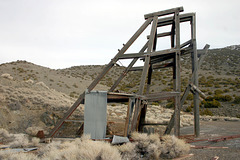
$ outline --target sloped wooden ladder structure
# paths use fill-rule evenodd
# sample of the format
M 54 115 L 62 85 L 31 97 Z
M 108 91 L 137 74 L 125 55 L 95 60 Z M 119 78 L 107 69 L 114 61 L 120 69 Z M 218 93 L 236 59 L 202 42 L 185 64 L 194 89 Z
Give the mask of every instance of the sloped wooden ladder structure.
M 126 136 L 133 131 L 141 130 L 144 124 L 148 102 L 157 101 L 164 99 L 174 98 L 175 110 L 173 115 L 165 132 L 169 134 L 174 126 L 174 134 L 179 137 L 180 133 L 180 109 L 193 85 L 195 87 L 194 94 L 194 111 L 195 135 L 199 136 L 199 92 L 197 91 L 198 83 L 198 75 L 197 71 L 198 67 L 198 58 L 196 40 L 196 22 L 195 13 L 179 14 L 183 11 L 183 7 L 180 7 L 171 9 L 144 15 L 145 21 L 143 24 L 115 56 L 106 66 L 103 70 L 89 86 L 86 91 L 86 92 L 90 92 L 118 61 L 122 59 L 132 59 L 132 60 L 109 90 L 108 95 L 109 101 L 116 99 L 124 101 L 129 101 L 127 116 L 124 134 Z M 173 67 L 173 76 L 174 90 L 170 92 L 149 93 L 150 89 L 152 73 L 154 69 L 164 68 L 167 67 Z M 129 71 L 141 70 L 142 72 L 139 89 L 137 94 L 122 94 L 113 92 Z M 180 57 L 185 54 L 192 54 L 192 69 L 193 73 L 189 85 L 186 89 L 182 98 L 181 97 Z M 138 53 L 125 53 L 128 49 L 149 25 L 151 25 L 151 30 L 146 43 Z M 49 137 L 53 137 L 64 123 L 71 115 L 81 103 L 84 103 L 85 91 L 79 97 L 77 100 L 65 114 L 63 118 L 58 122 L 49 135 Z M 191 26 L 191 39 L 181 44 L 180 43 L 180 22 L 190 22 Z M 157 38 L 170 36 L 171 49 L 157 51 Z M 171 32 L 158 33 L 157 29 L 164 26 L 167 26 L 171 25 Z M 140 59 L 144 60 L 144 66 L 140 67 L 134 67 L 134 64 Z M 206 46 L 202 51 L 204 54 L 210 46 Z

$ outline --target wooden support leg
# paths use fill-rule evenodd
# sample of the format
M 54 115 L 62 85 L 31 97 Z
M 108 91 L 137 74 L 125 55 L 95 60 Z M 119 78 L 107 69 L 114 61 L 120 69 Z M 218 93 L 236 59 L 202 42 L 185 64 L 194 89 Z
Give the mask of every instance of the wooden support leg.
M 143 125 L 141 125 L 145 123 L 146 114 L 147 110 L 147 104 L 144 104 L 143 108 L 142 109 L 140 114 L 140 118 L 139 122 L 138 131 L 142 132 L 143 130 Z
M 135 103 L 135 98 L 130 98 L 129 101 L 128 107 L 126 120 L 125 123 L 124 135 L 125 137 L 128 136 L 129 132 L 130 123 L 132 115 L 133 110 Z
M 131 132 L 137 131 L 137 122 L 138 124 L 137 120 L 138 122 L 138 117 L 141 110 L 141 100 L 139 99 L 137 99 L 136 102 L 134 113 L 131 125 Z

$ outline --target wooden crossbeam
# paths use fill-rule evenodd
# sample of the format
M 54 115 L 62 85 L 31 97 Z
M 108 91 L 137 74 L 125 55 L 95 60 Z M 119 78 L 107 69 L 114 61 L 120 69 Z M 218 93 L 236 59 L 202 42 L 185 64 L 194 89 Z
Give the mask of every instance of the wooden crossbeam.
M 169 17 L 163 18 L 158 19 L 158 27 L 167 26 L 167 25 L 171 25 L 173 24 L 174 18 L 173 16 Z M 183 22 L 192 21 L 192 17 L 196 14 L 194 13 L 186 13 L 188 14 L 183 14 L 179 15 L 180 20 L 181 24 Z
M 184 11 L 183 8 L 184 7 L 177 7 L 179 8 L 175 8 L 162 11 L 151 13 L 144 15 L 145 19 L 149 19 L 147 18 L 158 16 L 156 17 L 168 15 L 170 14 L 174 14 L 176 11 L 180 12 Z

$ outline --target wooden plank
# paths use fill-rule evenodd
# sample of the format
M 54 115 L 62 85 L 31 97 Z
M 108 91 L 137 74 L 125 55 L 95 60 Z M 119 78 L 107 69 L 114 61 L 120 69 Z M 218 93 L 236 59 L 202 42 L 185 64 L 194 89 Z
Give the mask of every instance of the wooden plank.
M 171 31 L 171 48 L 174 48 L 175 44 L 175 23 L 173 20 Z
M 131 100 L 129 99 L 128 107 L 127 111 L 126 122 L 125 120 L 124 134 L 124 135 L 122 136 L 127 137 L 128 133 L 128 130 L 130 118 L 130 110 L 131 104 Z
M 141 99 L 145 100 L 149 100 L 153 97 L 174 97 L 180 95 L 180 92 L 159 92 L 157 93 L 147 94 Z
M 195 91 L 193 92 L 198 92 L 199 96 L 200 95 L 205 99 L 207 97 L 198 87 L 191 83 L 190 82 L 191 90 Z
M 181 85 L 180 68 L 180 53 L 181 55 L 180 48 L 180 23 L 179 12 L 176 12 L 174 16 L 175 16 L 175 27 L 176 45 L 175 47 L 177 51 L 175 54 L 175 62 L 176 60 L 175 67 L 175 83 L 174 88 L 176 92 L 181 92 Z M 175 99 L 175 108 L 174 127 L 174 134 L 175 136 L 179 136 L 180 134 L 180 96 L 176 96 Z
M 145 123 L 146 114 L 147 110 L 147 104 L 144 104 L 142 109 L 141 110 L 140 114 L 140 118 L 139 122 L 138 131 L 142 132 L 143 130 L 143 125 L 141 124 Z
M 180 48 L 182 48 L 188 45 L 192 44 L 192 40 L 191 39 L 187 41 L 180 45 Z
M 127 59 L 140 58 L 144 58 L 146 53 L 142 52 L 140 53 L 130 53 L 121 55 L 118 59 Z
M 157 34 L 157 38 L 168 36 L 172 35 L 171 34 L 171 32 L 165 32 Z M 148 35 L 147 38 L 148 40 L 150 37 L 150 35 Z
M 174 8 L 170 9 L 157 12 L 151 13 L 144 15 L 144 18 L 147 19 L 151 17 L 159 16 L 163 16 L 175 13 L 176 11 L 181 12 L 183 11 L 183 7 L 176 7 L 178 8 Z
M 147 86 L 146 90 L 146 94 L 148 94 L 150 91 L 151 80 L 152 74 L 153 68 L 152 70 L 152 65 L 150 65 L 148 73 Z
M 202 52 L 203 50 L 203 52 L 199 58 L 198 63 L 198 68 L 199 70 L 201 65 L 203 61 L 203 60 L 207 53 L 209 48 L 210 48 L 210 45 L 206 44 L 203 49 Z
M 158 55 L 160 56 L 151 57 L 150 63 L 153 64 L 159 63 L 163 61 L 170 60 L 168 59 L 173 59 L 175 55 L 174 54 L 176 53 L 168 53 L 170 54 Z
M 136 101 L 134 112 L 133 119 L 132 117 L 131 130 L 129 131 L 133 132 L 136 131 L 137 127 L 136 124 L 137 126 L 137 122 L 141 107 L 141 101 L 142 100 L 138 99 Z
M 169 17 L 163 18 L 158 19 L 158 27 L 166 26 L 168 25 L 172 25 L 172 24 L 174 20 L 174 16 Z M 186 13 L 188 14 L 183 14 L 179 15 L 180 21 L 180 23 L 186 22 L 189 21 L 189 23 L 192 19 L 192 16 L 196 14 L 194 13 Z
M 155 70 L 153 69 L 158 69 L 172 67 L 173 65 L 173 63 L 167 63 L 163 64 L 159 64 L 153 65 L 152 69 Z M 128 71 L 139 71 L 143 70 L 143 67 L 133 67 Z
M 65 122 L 69 122 L 82 123 L 85 121 L 83 120 L 74 120 L 66 119 Z
M 192 18 L 191 25 L 191 37 L 193 41 L 192 44 L 193 48 L 192 59 L 192 65 L 193 79 L 193 83 L 197 88 L 198 86 L 198 71 L 197 73 L 198 67 L 198 61 L 197 52 L 196 35 L 196 18 L 195 14 Z M 193 98 L 194 100 L 194 132 L 197 137 L 200 135 L 200 130 L 199 113 L 199 93 L 197 92 L 196 91 Z
M 169 54 L 174 53 L 178 50 L 174 49 L 167 49 L 165 50 L 164 50 L 153 52 L 150 54 L 151 57 L 161 55 L 165 55 Z
M 144 90 L 144 86 L 148 72 L 149 67 L 150 57 L 149 53 L 151 53 L 153 49 L 154 41 L 156 33 L 157 25 L 157 21 L 158 17 L 156 15 L 153 19 L 153 23 L 152 25 L 150 37 L 148 45 L 147 53 L 148 53 L 145 58 L 144 68 L 142 73 L 141 80 L 139 88 L 139 90 L 138 94 L 141 95 L 142 95 Z

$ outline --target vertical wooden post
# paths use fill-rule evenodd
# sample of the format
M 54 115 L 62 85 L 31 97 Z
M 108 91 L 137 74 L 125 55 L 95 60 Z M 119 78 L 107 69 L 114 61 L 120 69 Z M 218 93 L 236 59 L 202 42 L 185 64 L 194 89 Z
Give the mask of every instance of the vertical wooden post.
M 131 119 L 134 106 L 135 102 L 135 98 L 129 98 L 128 108 L 127 111 L 127 115 L 125 123 L 124 136 L 127 137 L 129 133 L 129 126 Z
M 148 77 L 147 84 L 146 94 L 148 94 L 150 91 L 151 80 L 152 74 L 153 68 L 152 70 L 152 65 L 150 65 L 148 73 Z
M 154 40 L 156 35 L 157 23 L 158 18 L 156 15 L 153 19 L 153 23 L 152 26 L 149 40 L 148 45 L 147 53 L 148 53 L 145 58 L 145 61 L 143 71 L 142 73 L 140 85 L 138 94 L 141 95 L 143 94 L 144 90 L 145 83 L 147 75 L 148 75 L 148 71 L 150 66 L 150 54 L 153 50 L 154 44 Z
M 145 121 L 147 109 L 147 104 L 144 104 L 142 110 L 141 108 L 140 118 L 139 122 L 138 131 L 142 132 L 143 130 L 143 125 L 142 125 Z
M 145 61 L 140 83 L 138 95 L 142 95 L 144 91 L 145 82 L 148 74 L 148 72 L 150 65 L 150 53 L 152 52 L 154 45 L 154 40 L 156 35 L 157 23 L 158 17 L 156 16 L 154 16 L 152 26 L 149 40 L 148 45 L 147 53 L 148 53 L 145 58 Z M 132 122 L 131 131 L 133 131 L 137 129 L 137 126 L 139 114 L 141 111 L 141 100 L 137 100 L 137 101 L 136 105 Z
M 180 68 L 180 53 L 181 55 L 180 48 L 180 26 L 179 13 L 180 12 L 176 11 L 174 16 L 175 26 L 176 42 L 176 46 L 177 52 L 175 54 L 175 64 L 174 62 L 175 69 L 175 73 L 176 77 L 175 84 L 174 88 L 176 92 L 181 92 L 181 85 Z M 174 129 L 174 135 L 176 136 L 180 136 L 180 95 L 175 97 L 175 116 L 174 120 L 175 124 Z
M 193 80 L 193 84 L 198 87 L 198 71 L 197 73 L 198 65 L 197 49 L 196 38 L 196 17 L 195 14 L 192 18 L 191 25 L 191 35 L 193 48 L 192 57 L 192 71 L 194 75 L 193 74 L 194 79 Z M 199 94 L 200 93 L 196 92 L 194 94 L 194 132 L 197 138 L 200 134 L 199 117 Z

